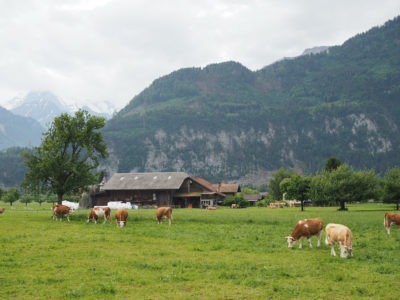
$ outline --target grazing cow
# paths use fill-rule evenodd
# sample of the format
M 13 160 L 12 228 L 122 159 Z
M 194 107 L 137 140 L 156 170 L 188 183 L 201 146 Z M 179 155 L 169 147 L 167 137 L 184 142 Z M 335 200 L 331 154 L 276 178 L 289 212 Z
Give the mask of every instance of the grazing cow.
M 3 214 L 5 212 L 5 208 L 0 208 L 0 214 Z
M 335 243 L 339 243 L 340 253 L 340 258 L 346 258 L 350 255 L 353 256 L 352 251 L 352 233 L 350 229 L 344 225 L 338 224 L 329 223 L 325 229 L 326 233 L 326 237 L 325 241 L 326 245 L 331 246 L 331 255 L 336 256 L 334 248 Z
M 171 225 L 172 217 L 172 208 L 170 207 L 158 207 L 156 211 L 156 216 L 158 224 L 161 224 L 162 222 L 163 217 L 164 217 L 168 219 L 169 225 Z
M 238 208 L 238 204 L 233 203 L 231 206 L 231 208 Z
M 73 210 L 69 207 L 61 204 L 54 204 L 52 207 L 53 216 L 53 220 L 58 220 L 59 217 L 61 222 L 63 218 L 65 215 L 67 219 L 69 221 L 70 221 L 69 217 L 70 213 L 72 213 Z
M 323 226 L 323 221 L 319 218 L 315 218 L 313 219 L 306 219 L 298 221 L 293 230 L 290 236 L 286 237 L 288 244 L 288 248 L 292 248 L 297 240 L 299 240 L 299 248 L 302 248 L 302 240 L 305 236 L 309 243 L 309 247 L 312 248 L 311 240 L 311 236 L 317 235 L 317 247 L 320 247 L 321 233 Z
M 215 210 L 218 208 L 214 206 L 207 206 L 207 208 L 205 209 L 210 210 Z
M 87 219 L 87 223 L 88 223 L 92 220 L 94 220 L 94 223 L 97 224 L 97 219 L 103 217 L 104 219 L 103 225 L 104 224 L 105 224 L 107 220 L 111 222 L 111 210 L 109 207 L 105 206 L 99 206 L 91 209 L 91 211 Z
M 400 214 L 398 213 L 394 213 L 386 212 L 384 216 L 384 226 L 386 230 L 387 234 L 390 234 L 390 231 L 391 225 L 400 225 Z
M 115 215 L 117 226 L 122 228 L 122 227 L 126 226 L 126 222 L 128 217 L 128 213 L 126 209 L 121 208 L 116 211 Z

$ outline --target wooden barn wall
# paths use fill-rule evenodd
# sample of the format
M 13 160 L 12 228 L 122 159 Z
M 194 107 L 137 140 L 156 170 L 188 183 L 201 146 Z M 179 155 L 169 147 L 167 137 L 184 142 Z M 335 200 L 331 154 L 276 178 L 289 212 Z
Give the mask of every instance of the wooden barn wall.
M 171 205 L 172 201 L 172 191 L 164 190 L 159 191 L 137 190 L 112 190 L 108 191 L 104 194 L 96 196 L 96 200 L 93 205 L 107 205 L 107 202 L 121 201 L 122 202 L 130 202 L 131 204 L 135 204 L 139 206 L 164 206 Z

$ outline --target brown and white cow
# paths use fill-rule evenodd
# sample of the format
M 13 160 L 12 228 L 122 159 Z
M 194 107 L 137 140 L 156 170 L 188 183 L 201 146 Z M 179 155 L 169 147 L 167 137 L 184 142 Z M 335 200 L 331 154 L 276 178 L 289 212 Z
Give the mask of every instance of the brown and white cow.
M 122 227 L 126 226 L 127 219 L 128 217 L 128 213 L 126 209 L 121 208 L 116 211 L 115 215 L 117 226 L 122 228 Z
M 0 208 L 0 214 L 3 214 L 5 212 L 5 208 Z
M 309 243 L 309 247 L 312 248 L 311 239 L 312 236 L 317 236 L 317 247 L 320 247 L 321 233 L 323 226 L 323 221 L 319 218 L 315 218 L 311 219 L 306 219 L 298 221 L 293 230 L 290 236 L 287 237 L 288 247 L 292 248 L 297 240 L 299 241 L 299 248 L 302 248 L 302 239 L 306 237 Z
M 232 205 L 231 203 L 231 208 L 234 208 L 232 209 L 237 208 L 238 208 L 238 204 L 234 203 Z
M 217 210 L 217 207 L 215 206 L 207 206 L 207 208 L 205 209 L 210 210 Z
M 162 221 L 163 217 L 167 218 L 169 223 L 169 225 L 171 225 L 172 219 L 172 208 L 170 207 L 158 207 L 156 211 L 156 216 L 158 224 L 162 223 Z
M 59 218 L 61 222 L 64 216 L 66 217 L 68 221 L 70 221 L 69 216 L 72 211 L 73 211 L 70 207 L 60 204 L 54 204 L 52 207 L 53 216 L 53 220 L 58 220 Z
M 107 220 L 111 222 L 111 209 L 107 206 L 99 206 L 92 208 L 89 215 L 87 219 L 87 223 L 89 223 L 92 219 L 96 225 L 97 223 L 98 218 L 104 218 L 104 220 L 103 224 L 105 224 Z
M 384 216 L 384 226 L 386 230 L 387 234 L 390 234 L 390 231 L 391 225 L 400 225 L 400 214 L 398 213 L 394 213 L 386 212 Z
M 333 246 L 337 243 L 339 245 L 340 253 L 340 258 L 346 258 L 349 256 L 353 256 L 352 251 L 352 232 L 347 226 L 340 224 L 329 223 L 325 229 L 326 235 L 325 244 L 331 247 L 331 255 L 336 256 L 336 253 Z

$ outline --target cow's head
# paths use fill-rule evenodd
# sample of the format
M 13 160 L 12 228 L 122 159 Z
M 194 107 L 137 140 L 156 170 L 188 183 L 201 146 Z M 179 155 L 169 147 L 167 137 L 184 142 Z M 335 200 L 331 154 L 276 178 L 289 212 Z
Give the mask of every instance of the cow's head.
M 352 248 L 347 246 L 341 246 L 340 249 L 340 257 L 343 258 L 349 258 L 347 257 L 352 256 Z
M 295 244 L 296 240 L 292 237 L 290 236 L 285 237 L 287 240 L 288 244 L 288 248 L 292 248 Z
M 117 223 L 118 227 L 122 228 L 123 227 L 126 225 L 126 221 L 120 220 L 118 221 L 117 219 Z

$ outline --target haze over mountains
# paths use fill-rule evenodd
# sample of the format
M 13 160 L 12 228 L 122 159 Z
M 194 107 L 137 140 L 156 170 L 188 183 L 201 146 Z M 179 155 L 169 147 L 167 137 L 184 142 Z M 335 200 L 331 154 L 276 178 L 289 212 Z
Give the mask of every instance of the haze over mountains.
M 74 105 L 67 105 L 58 97 L 50 91 L 34 91 L 22 96 L 18 96 L 11 99 L 1 107 L 0 114 L 0 150 L 12 147 L 30 147 L 39 145 L 42 133 L 52 122 L 54 118 L 63 113 L 69 113 L 71 114 L 81 108 L 87 110 L 91 115 L 95 115 L 110 119 L 115 111 L 115 107 L 109 102 L 98 103 L 97 107 L 82 105 L 84 106 Z

